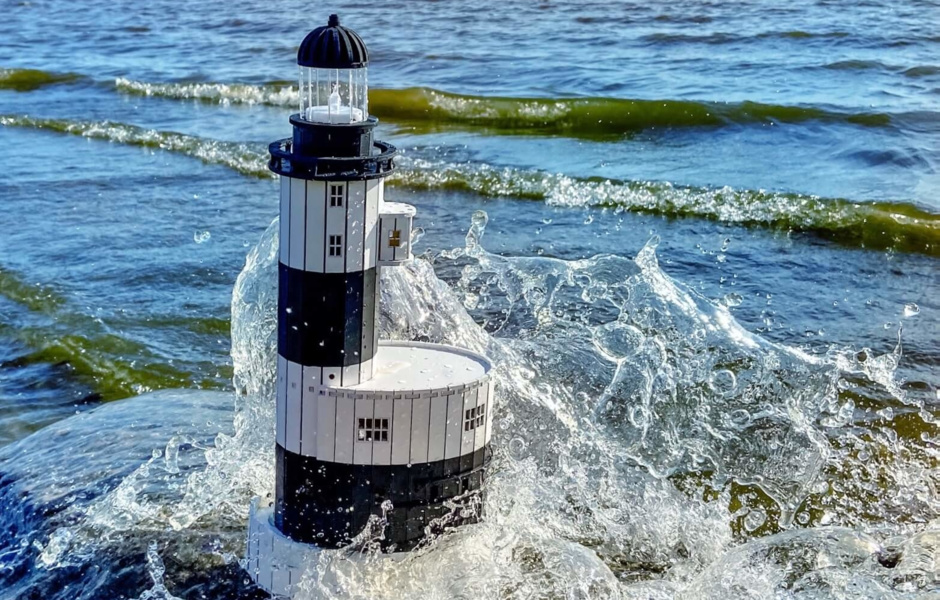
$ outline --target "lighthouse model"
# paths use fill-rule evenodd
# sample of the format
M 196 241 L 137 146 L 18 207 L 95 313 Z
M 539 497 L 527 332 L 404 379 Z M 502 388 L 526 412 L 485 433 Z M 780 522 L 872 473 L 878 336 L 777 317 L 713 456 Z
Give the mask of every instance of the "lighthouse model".
M 455 506 L 477 505 L 491 432 L 494 399 L 488 359 L 466 350 L 436 344 L 378 341 L 379 269 L 411 261 L 412 206 L 384 200 L 384 180 L 394 169 L 395 147 L 372 138 L 378 120 L 368 114 L 367 50 L 360 37 L 331 14 L 328 24 L 307 34 L 298 51 L 300 111 L 290 117 L 294 137 L 271 143 L 269 168 L 280 177 L 280 232 L 276 417 L 276 487 L 274 504 L 253 501 L 250 518 L 246 566 L 252 580 L 273 595 L 292 596 L 309 560 L 320 551 L 348 546 L 368 528 L 387 552 L 410 551 L 430 533 L 471 520 L 479 511 L 455 510 Z

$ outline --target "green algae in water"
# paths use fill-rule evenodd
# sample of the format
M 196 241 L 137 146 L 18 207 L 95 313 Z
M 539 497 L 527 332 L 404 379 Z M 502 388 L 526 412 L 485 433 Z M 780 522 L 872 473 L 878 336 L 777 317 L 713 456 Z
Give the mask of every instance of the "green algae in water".
M 385 120 L 410 127 L 412 132 L 427 133 L 447 129 L 474 130 L 497 135 L 558 135 L 597 140 L 610 140 L 649 129 L 666 128 L 715 127 L 748 124 L 801 123 L 807 122 L 845 123 L 878 128 L 892 126 L 892 117 L 886 113 L 872 112 L 848 113 L 807 106 L 789 106 L 748 101 L 740 102 L 709 102 L 668 99 L 655 100 L 594 97 L 546 98 L 523 98 L 467 95 L 420 87 L 399 89 L 373 88 L 369 94 L 369 108 Z M 296 89 L 284 81 L 260 85 L 220 83 L 154 83 L 118 78 L 115 83 L 117 90 L 128 94 L 176 99 L 193 99 L 211 103 L 260 104 L 293 108 L 298 102 Z
M 29 92 L 46 86 L 63 83 L 71 83 L 84 78 L 80 75 L 71 73 L 55 73 L 34 69 L 8 69 L 0 68 L 0 90 L 11 90 L 19 92 Z
M 29 284 L 18 274 L 8 269 L 0 268 L 0 296 L 21 306 L 31 314 L 39 324 L 15 327 L 0 322 L 0 334 L 17 341 L 30 350 L 12 361 L 17 367 L 38 364 L 65 365 L 78 380 L 88 386 L 103 401 L 118 400 L 149 391 L 171 388 L 188 387 L 203 389 L 224 389 L 232 373 L 229 366 L 190 365 L 198 369 L 188 370 L 172 364 L 145 345 L 111 331 L 98 319 L 73 311 L 64 297 L 50 286 Z M 174 318 L 169 320 L 157 320 L 156 326 L 182 327 L 201 335 L 226 335 L 230 326 L 228 320 L 215 318 L 195 319 Z

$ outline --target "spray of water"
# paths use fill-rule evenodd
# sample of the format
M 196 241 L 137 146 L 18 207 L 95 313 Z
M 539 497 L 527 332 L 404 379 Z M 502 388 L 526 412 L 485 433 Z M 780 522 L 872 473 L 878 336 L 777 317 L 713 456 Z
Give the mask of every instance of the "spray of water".
M 838 347 L 820 358 L 768 341 L 741 328 L 723 303 L 710 301 L 668 277 L 658 265 L 654 238 L 631 259 L 607 254 L 573 262 L 543 257 L 504 257 L 487 252 L 482 244 L 488 217 L 476 213 L 464 247 L 382 272 L 382 337 L 449 343 L 484 352 L 495 360 L 499 404 L 494 438 L 495 458 L 485 488 L 485 520 L 439 537 L 415 553 L 392 560 L 370 552 L 326 552 L 309 564 L 301 596 L 325 598 L 657 598 L 925 598 L 938 589 L 935 577 L 940 541 L 936 421 L 930 411 L 906 396 L 893 375 L 902 347 L 884 356 Z M 249 255 L 233 294 L 232 334 L 235 394 L 234 422 L 204 417 L 219 409 L 219 400 L 193 399 L 186 410 L 195 425 L 181 427 L 181 415 L 149 398 L 120 402 L 58 426 L 78 434 L 94 427 L 106 433 L 131 423 L 152 423 L 153 435 L 127 435 L 109 459 L 127 455 L 118 474 L 106 481 L 92 468 L 75 477 L 50 480 L 42 461 L 75 461 L 55 441 L 57 427 L 0 451 L 0 466 L 8 466 L 11 456 L 48 443 L 47 454 L 0 482 L 2 496 L 54 486 L 49 502 L 72 501 L 49 519 L 20 515 L 19 534 L 1 560 L 30 567 L 29 585 L 55 580 L 55 573 L 102 563 L 112 570 L 135 547 L 151 594 L 176 592 L 179 576 L 150 557 L 150 541 L 168 540 L 187 574 L 236 573 L 250 498 L 272 495 L 277 247 L 275 223 Z M 381 518 L 363 540 L 382 532 Z M 106 582 L 81 597 L 92 597 L 110 584 Z M 94 454 L 107 465 L 103 445 Z

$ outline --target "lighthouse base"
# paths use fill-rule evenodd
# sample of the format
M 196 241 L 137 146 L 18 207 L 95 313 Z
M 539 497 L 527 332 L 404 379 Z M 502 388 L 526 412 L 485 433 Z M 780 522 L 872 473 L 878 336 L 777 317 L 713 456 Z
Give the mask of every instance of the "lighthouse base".
M 259 498 L 252 500 L 250 511 L 246 563 L 245 568 L 250 578 L 260 587 L 274 596 L 289 598 L 299 591 L 298 585 L 307 569 L 316 567 L 321 549 L 313 545 L 296 542 L 285 536 L 274 526 L 273 517 L 274 513 L 272 505 L 262 506 Z
M 274 525 L 274 510 L 270 502 L 263 503 L 260 498 L 254 498 L 250 508 L 248 541 L 244 569 L 256 585 L 274 597 L 287 599 L 302 595 L 304 599 L 315 600 L 321 597 L 326 590 L 330 598 L 344 597 L 341 579 L 350 577 L 361 564 L 367 560 L 365 555 L 340 549 L 324 549 L 311 544 L 297 542 L 282 534 Z M 403 560 L 407 553 L 373 555 L 368 560 Z

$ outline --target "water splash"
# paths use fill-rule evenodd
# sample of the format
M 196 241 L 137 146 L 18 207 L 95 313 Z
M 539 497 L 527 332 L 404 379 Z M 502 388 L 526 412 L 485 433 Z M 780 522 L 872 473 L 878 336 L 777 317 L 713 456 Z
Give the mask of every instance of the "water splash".
M 487 216 L 476 212 L 464 247 L 382 273 L 382 337 L 452 343 L 488 353 L 496 362 L 499 406 L 494 434 L 495 459 L 486 484 L 485 521 L 441 537 L 401 560 L 338 554 L 310 565 L 304 586 L 326 598 L 599 598 L 852 597 L 927 597 L 934 585 L 930 563 L 937 555 L 936 448 L 936 424 L 924 408 L 892 384 L 894 360 L 839 348 L 820 358 L 766 340 L 740 327 L 723 304 L 705 298 L 668 277 L 658 264 L 654 239 L 632 259 L 606 254 L 578 261 L 494 255 L 483 248 Z M 0 543 L 0 558 L 19 561 L 0 575 L 14 594 L 33 585 L 50 591 L 69 574 L 101 563 L 108 574 L 85 598 L 120 586 L 119 562 L 139 551 L 137 589 L 196 589 L 212 597 L 221 581 L 241 581 L 233 557 L 242 553 L 248 499 L 272 495 L 277 242 L 275 222 L 248 256 L 233 293 L 234 417 L 230 431 L 218 417 L 220 402 L 173 396 L 131 399 L 59 424 L 0 451 L 0 501 L 17 509 L 4 512 L 0 528 L 18 533 Z M 172 545 L 176 565 L 151 582 L 143 550 L 154 540 Z M 864 427 L 865 405 L 884 409 L 884 397 L 898 405 L 875 426 Z M 435 269 L 455 274 L 451 286 L 436 276 Z
M 168 591 L 164 584 L 165 565 L 159 555 L 156 542 L 151 542 L 147 552 L 147 556 L 148 570 L 153 581 L 153 587 L 139 596 L 137 600 L 182 600 Z

